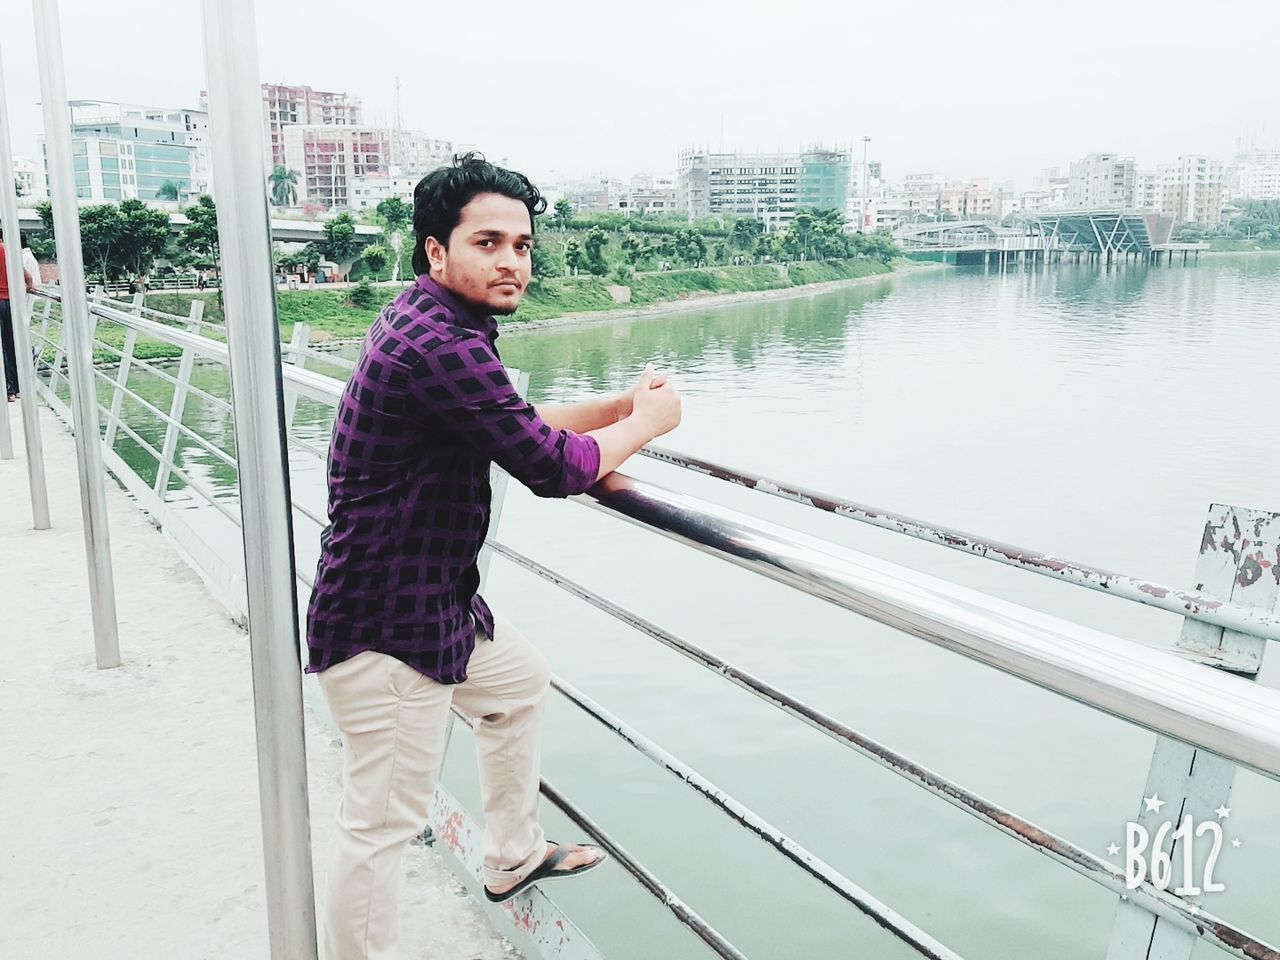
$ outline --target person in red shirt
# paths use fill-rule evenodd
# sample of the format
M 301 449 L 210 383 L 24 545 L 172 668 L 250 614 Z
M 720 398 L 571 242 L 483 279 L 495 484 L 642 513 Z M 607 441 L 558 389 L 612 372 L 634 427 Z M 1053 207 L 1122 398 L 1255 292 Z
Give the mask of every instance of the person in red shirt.
M 2 341 L 3 361 L 7 398 L 12 403 L 19 395 L 19 383 L 8 279 L 3 234 L 0 232 L 0 341 Z M 30 273 L 24 270 L 24 282 L 27 293 L 35 293 L 35 287 Z

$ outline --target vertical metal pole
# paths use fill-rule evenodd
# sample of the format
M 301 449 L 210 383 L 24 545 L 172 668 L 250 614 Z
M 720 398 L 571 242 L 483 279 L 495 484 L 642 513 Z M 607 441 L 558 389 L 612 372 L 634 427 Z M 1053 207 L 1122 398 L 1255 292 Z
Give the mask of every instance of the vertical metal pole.
M 162 503 L 166 501 L 171 466 L 174 462 L 179 431 L 177 424 L 182 422 L 188 390 L 194 367 L 194 352 L 189 348 L 183 348 L 170 408 L 170 419 L 167 425 L 154 490 Z M 189 313 L 188 330 L 196 335 L 200 334 L 204 300 L 192 300 Z
M 242 514 L 270 947 L 272 960 L 312 960 L 317 954 L 290 490 L 284 421 L 283 383 L 269 222 L 263 175 L 260 80 L 253 0 L 202 0 L 202 12 L 215 192 L 219 205 L 218 223 Z
M 33 0 L 38 66 L 62 297 L 63 340 L 68 351 L 72 409 L 97 666 L 102 669 L 120 666 L 117 619 L 106 504 L 96 388 L 93 377 L 89 319 L 71 151 L 70 121 L 68 112 L 57 0 Z
M 291 341 L 291 347 L 304 349 L 308 347 L 310 342 L 310 325 L 300 322 L 294 325 Z M 298 398 L 297 390 L 290 388 L 286 388 L 285 401 L 285 425 L 286 431 L 292 429 Z M 296 369 L 305 369 L 307 358 L 305 354 L 291 352 L 290 357 Z
M 126 387 L 136 345 L 137 331 L 131 327 L 127 329 L 111 403 L 110 413 L 104 435 L 103 446 L 104 450 L 111 450 L 114 445 L 117 425 L 121 417 L 124 391 Z M 139 292 L 134 295 L 131 312 L 136 316 L 141 316 L 145 295 Z

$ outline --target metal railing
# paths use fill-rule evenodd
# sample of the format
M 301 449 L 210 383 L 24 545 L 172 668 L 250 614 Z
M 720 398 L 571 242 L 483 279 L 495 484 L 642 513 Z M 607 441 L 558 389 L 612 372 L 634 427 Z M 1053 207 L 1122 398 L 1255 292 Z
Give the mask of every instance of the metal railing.
M 1280 694 L 1222 670 L 1003 600 L 647 482 L 613 473 L 578 502 L 971 659 L 1225 761 L 1280 780 Z M 1186 899 L 1146 882 L 1131 891 L 1118 867 L 951 780 L 495 539 L 486 551 L 535 574 L 998 831 L 1115 893 L 1144 916 L 1238 956 L 1280 960 L 1280 951 Z M 171 438 L 181 437 L 219 463 L 236 467 L 234 456 L 182 421 L 186 394 L 200 394 L 225 412 L 229 403 L 189 383 L 195 361 L 226 365 L 228 345 L 182 317 L 146 315 L 96 299 L 89 306 L 94 320 L 124 330 L 123 347 L 114 347 L 95 334 L 92 345 L 120 358 L 116 375 L 95 374 L 110 399 L 97 407 L 113 436 L 128 437 L 156 461 L 157 472 L 176 477 L 236 524 L 238 514 L 188 470 Z M 644 451 L 651 459 L 845 517 L 1185 616 L 1187 628 L 1258 640 L 1280 639 L 1280 621 L 1273 612 L 1219 595 L 1212 584 L 1191 592 L 1053 557 L 658 448 Z M 856 909 L 925 957 L 956 957 L 956 953 L 576 687 L 557 677 L 552 684 L 578 710 L 702 797 Z M 564 793 L 543 781 L 543 794 L 612 854 L 637 881 L 718 956 L 740 958 L 743 954 Z M 296 362 L 282 364 L 286 397 L 304 397 L 335 407 L 345 384 L 302 366 L 308 359 L 341 360 L 308 348 L 306 328 L 295 329 L 294 343 L 281 349 Z M 43 290 L 44 307 L 33 323 L 33 336 L 41 343 L 40 387 L 43 398 L 69 416 L 58 394 L 62 384 L 60 323 L 51 307 L 57 296 Z M 184 521 L 168 507 L 168 484 L 148 484 L 110 448 L 103 450 L 108 464 L 167 529 Z M 176 374 L 132 355 L 140 339 L 162 342 L 182 350 Z M 173 384 L 174 398 L 168 413 L 129 384 L 136 371 Z M 120 407 L 125 398 L 167 431 L 163 450 L 144 439 Z M 1203 659 L 1246 675 L 1255 674 L 1262 655 L 1233 657 L 1223 648 Z M 466 863 L 476 850 L 436 820 L 436 832 Z M 315 537 L 326 519 L 294 498 L 293 506 Z M 289 436 L 294 450 L 323 461 L 326 451 L 303 438 Z M 558 913 L 539 892 L 514 911 L 531 910 Z M 597 955 L 579 936 L 575 956 Z M 459 807 L 446 794 L 444 809 L 457 814 Z M 309 588 L 311 577 L 298 569 L 298 583 Z M 192 532 L 185 531 L 178 542 L 190 548 Z

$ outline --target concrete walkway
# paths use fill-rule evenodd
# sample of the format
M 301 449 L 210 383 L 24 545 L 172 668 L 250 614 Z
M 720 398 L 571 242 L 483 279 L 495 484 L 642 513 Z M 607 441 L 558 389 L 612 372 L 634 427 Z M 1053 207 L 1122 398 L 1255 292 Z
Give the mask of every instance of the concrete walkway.
M 33 532 L 18 404 L 0 404 L 12 424 L 16 459 L 0 461 L 0 888 L 0 955 L 9 960 L 72 956 L 102 960 L 252 960 L 268 956 L 248 641 L 159 534 L 111 480 L 107 487 L 123 667 L 105 672 L 95 669 L 74 448 L 70 434 L 46 408 L 41 411 L 53 530 Z M 494 960 L 516 956 L 433 850 L 415 846 L 407 853 L 401 899 L 402 951 L 406 960 Z M 315 863 L 322 876 L 330 844 L 341 763 L 340 748 L 308 714 L 307 738 Z

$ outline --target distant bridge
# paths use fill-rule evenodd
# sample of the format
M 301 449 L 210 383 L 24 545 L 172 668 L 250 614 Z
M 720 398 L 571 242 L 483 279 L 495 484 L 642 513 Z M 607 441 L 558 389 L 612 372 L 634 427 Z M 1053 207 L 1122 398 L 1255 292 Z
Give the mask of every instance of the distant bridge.
M 1188 254 L 1209 248 L 1207 244 L 1171 243 L 1174 219 L 1153 212 L 1109 208 L 1053 211 L 1021 218 L 1017 227 L 1002 228 L 986 220 L 946 221 L 905 224 L 894 231 L 894 239 L 908 254 L 939 255 L 958 264 L 998 262 L 1001 266 L 1011 261 L 1061 259 L 1064 254 L 1112 262 L 1117 256 L 1158 262 L 1163 254 L 1170 261 L 1175 253 L 1181 252 L 1185 263 Z

